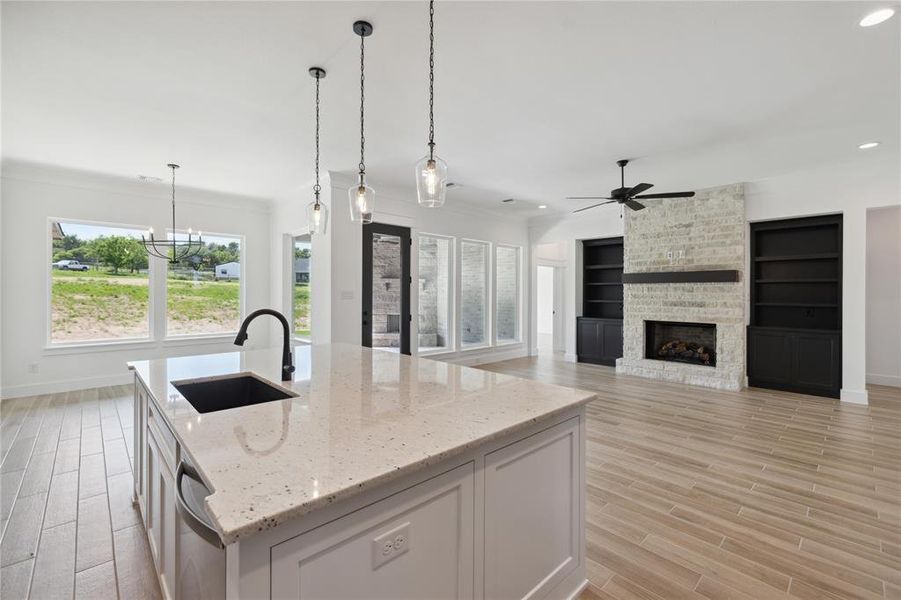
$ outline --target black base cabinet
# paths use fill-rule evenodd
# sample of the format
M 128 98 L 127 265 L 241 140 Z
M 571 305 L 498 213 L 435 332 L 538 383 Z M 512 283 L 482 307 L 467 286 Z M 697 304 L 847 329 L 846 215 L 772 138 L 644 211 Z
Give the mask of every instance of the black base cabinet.
M 837 331 L 825 331 L 753 326 L 748 326 L 747 342 L 748 377 L 750 386 L 783 390 L 814 395 L 839 398 L 841 386 L 841 334 Z
M 623 351 L 623 321 L 619 319 L 606 319 L 586 317 L 577 317 L 577 356 L 579 362 L 590 363 L 611 366 L 615 366 L 616 359 L 622 357 Z

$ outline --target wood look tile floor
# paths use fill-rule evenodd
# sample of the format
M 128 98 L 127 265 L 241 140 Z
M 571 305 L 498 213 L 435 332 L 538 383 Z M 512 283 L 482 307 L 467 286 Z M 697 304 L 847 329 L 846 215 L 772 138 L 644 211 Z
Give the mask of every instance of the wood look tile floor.
M 531 357 L 482 366 L 486 369 L 596 391 L 600 398 L 588 406 L 587 556 L 591 585 L 582 598 L 609 600 L 834 598 L 901 599 L 901 389 L 875 386 L 870 389 L 870 407 L 841 404 L 834 400 L 762 390 L 725 392 L 616 375 L 608 368 Z M 0 598 L 159 598 L 159 593 L 139 515 L 131 503 L 132 391 L 130 385 L 3 401 L 0 405 L 0 527 Z
M 729 599 L 740 600 L 779 598 L 901 600 L 901 388 L 871 386 L 869 406 L 850 405 L 829 399 L 757 389 L 727 392 L 616 375 L 612 368 L 562 362 L 548 358 L 526 358 L 485 365 L 484 369 L 597 392 L 600 397 L 587 408 L 587 551 L 590 586 L 581 598 L 609 600 Z
M 0 405 L 0 510 L 2 537 L 0 544 L 0 597 L 4 600 L 85 598 L 159 599 L 161 594 L 153 571 L 150 551 L 137 508 L 132 505 L 132 453 L 133 397 L 132 386 L 118 386 L 3 401 Z

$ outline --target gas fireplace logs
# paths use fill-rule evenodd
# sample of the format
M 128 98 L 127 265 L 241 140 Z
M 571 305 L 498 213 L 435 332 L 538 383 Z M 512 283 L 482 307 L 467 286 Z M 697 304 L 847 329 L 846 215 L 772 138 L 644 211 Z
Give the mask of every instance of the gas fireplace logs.
M 714 357 L 714 353 L 713 349 L 698 344 L 693 342 L 688 342 L 680 340 L 674 340 L 664 343 L 657 352 L 657 355 L 661 358 L 710 365 Z

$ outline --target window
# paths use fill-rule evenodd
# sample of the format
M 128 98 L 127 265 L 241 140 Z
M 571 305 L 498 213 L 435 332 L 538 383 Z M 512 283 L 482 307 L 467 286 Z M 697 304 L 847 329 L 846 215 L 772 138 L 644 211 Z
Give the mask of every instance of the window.
M 148 257 L 140 241 L 142 230 L 135 228 L 61 221 L 52 221 L 50 225 L 51 261 L 50 343 L 61 343 L 148 338 L 150 334 L 150 310 Z
M 452 239 L 429 235 L 419 235 L 419 280 L 418 287 L 419 309 L 419 326 L 418 345 L 420 352 L 426 352 L 450 348 L 451 314 L 452 309 L 451 290 L 451 270 L 453 263 L 451 255 Z
M 189 335 L 222 334 L 238 331 L 241 319 L 241 237 L 204 234 L 205 246 L 197 256 L 175 264 L 168 264 L 167 281 L 167 335 Z
M 461 242 L 461 308 L 460 315 L 461 347 L 488 345 L 490 341 L 488 337 L 489 325 L 488 317 L 489 305 L 489 266 L 490 244 L 483 242 L 465 240 Z
M 294 238 L 293 259 L 293 321 L 294 335 L 306 339 L 310 338 L 311 332 L 311 298 L 310 294 L 311 252 L 311 235 L 304 235 Z
M 507 343 L 519 341 L 520 285 L 520 249 L 516 247 L 502 246 L 497 246 L 495 259 L 496 305 L 495 309 L 496 337 L 498 343 Z

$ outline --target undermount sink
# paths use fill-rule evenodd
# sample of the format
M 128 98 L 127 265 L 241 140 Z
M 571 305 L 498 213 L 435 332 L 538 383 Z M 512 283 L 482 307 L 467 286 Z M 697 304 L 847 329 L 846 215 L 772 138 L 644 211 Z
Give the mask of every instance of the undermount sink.
M 172 384 L 193 407 L 200 413 L 206 413 L 246 406 L 290 398 L 297 396 L 252 375 L 238 375 L 235 376 L 196 381 L 171 382 Z

